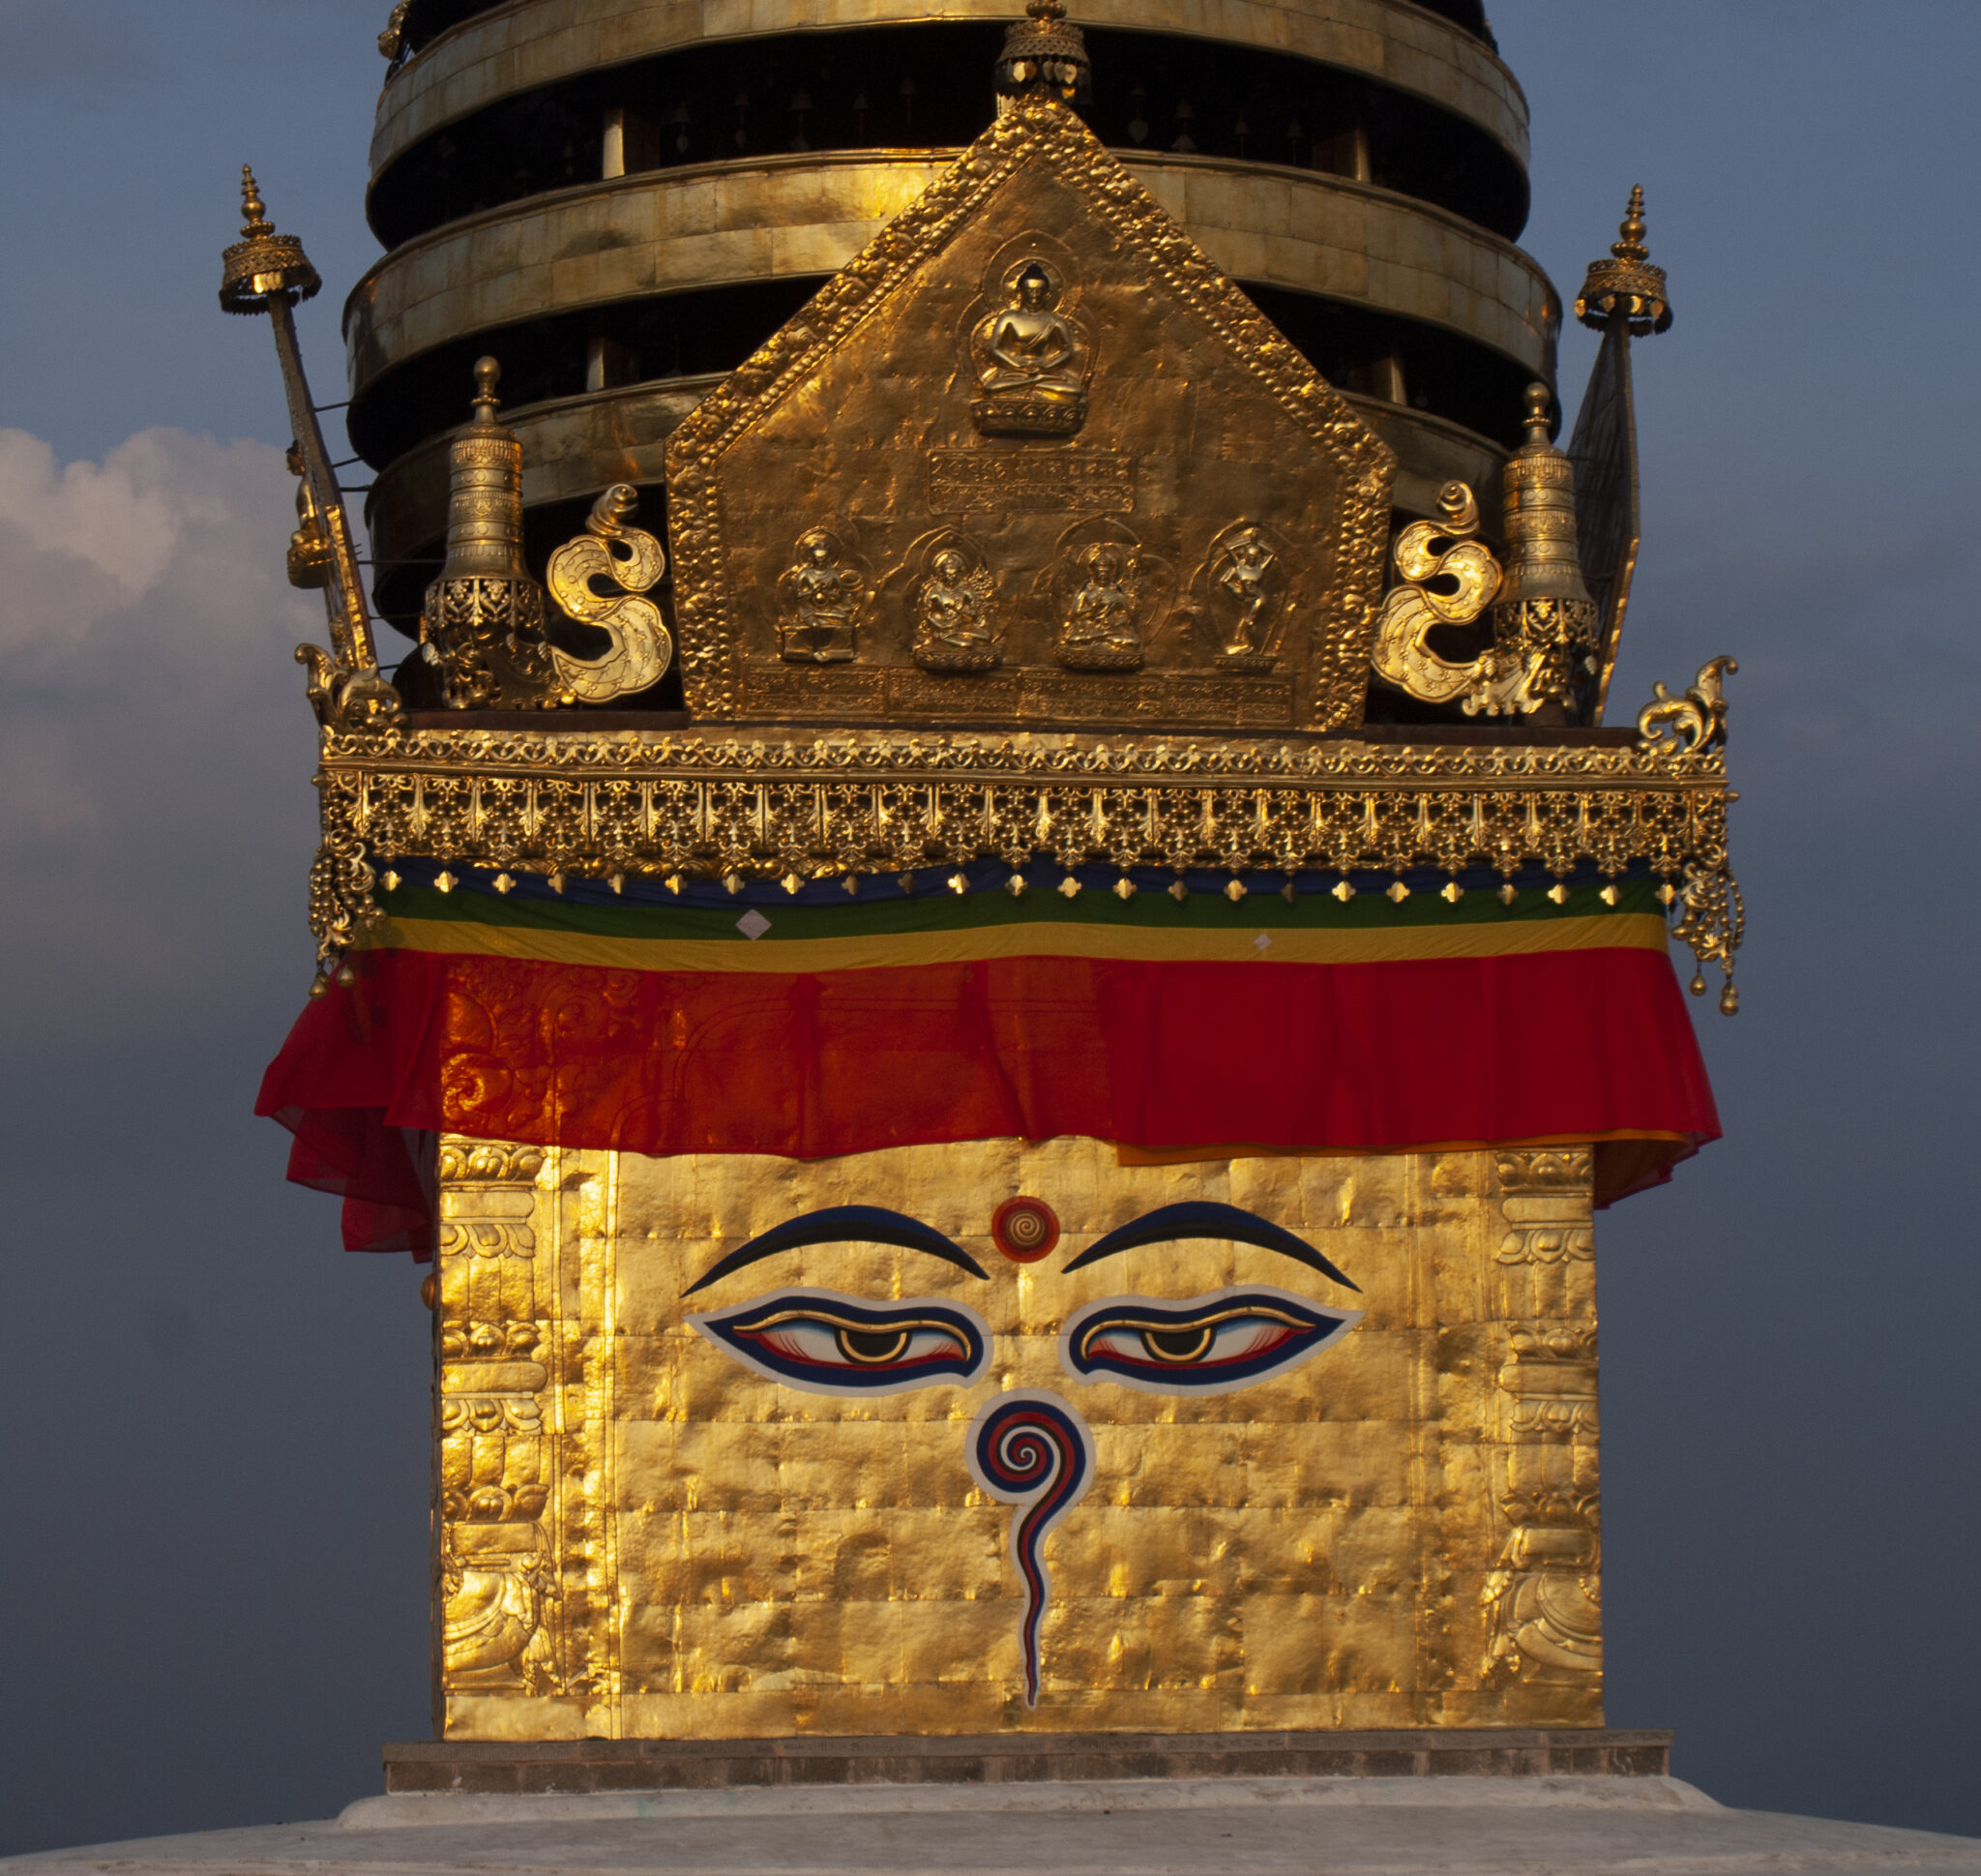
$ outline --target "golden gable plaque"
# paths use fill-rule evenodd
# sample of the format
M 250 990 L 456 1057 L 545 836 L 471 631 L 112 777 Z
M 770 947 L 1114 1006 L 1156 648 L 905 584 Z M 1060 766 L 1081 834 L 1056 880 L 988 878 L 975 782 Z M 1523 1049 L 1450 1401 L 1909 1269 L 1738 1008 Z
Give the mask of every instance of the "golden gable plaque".
M 1063 104 L 1038 98 L 1018 104 L 681 427 L 667 457 L 678 618 L 688 704 L 700 719 L 1327 730 L 1359 722 L 1389 514 L 1391 453 Z

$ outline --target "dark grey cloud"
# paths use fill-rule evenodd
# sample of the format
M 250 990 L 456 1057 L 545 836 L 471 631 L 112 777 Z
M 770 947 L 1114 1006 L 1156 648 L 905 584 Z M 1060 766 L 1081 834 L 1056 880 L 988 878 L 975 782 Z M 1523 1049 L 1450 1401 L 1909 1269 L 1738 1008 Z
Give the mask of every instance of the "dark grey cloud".
M 1952 310 L 1972 297 L 1981 264 L 1943 239 L 1958 194 L 1962 70 L 1981 46 L 1981 17 L 1934 0 L 1895 12 L 1674 3 L 1657 14 L 1532 0 L 1494 13 L 1536 110 L 1536 219 L 1527 238 L 1568 291 L 1606 240 L 1627 185 L 1646 185 L 1654 257 L 1671 268 L 1674 330 L 1638 348 L 1646 536 L 1615 698 L 1628 706 L 1717 651 L 1733 651 L 1734 854 L 1751 913 L 1740 1017 L 1730 1023 L 1695 1005 L 1728 1134 L 1664 1190 L 1623 1205 L 1603 1220 L 1606 1600 L 1611 1721 L 1676 1727 L 1676 1768 L 1727 1802 L 1981 1832 L 1970 1765 L 1980 1739 L 1962 1683 L 1981 1639 L 1966 1563 L 1981 1537 L 1971 1480 L 1981 1446 L 1964 1395 L 1981 1271 L 1965 1173 L 1978 1121 L 1972 1059 L 1981 998 L 1968 959 L 1981 904 L 1981 744 L 1969 728 L 1981 651 L 1971 633 L 1973 369 Z M 1879 126 L 1874 145 L 1827 133 L 1839 107 Z M 1564 344 L 1573 388 L 1593 342 L 1572 331 Z

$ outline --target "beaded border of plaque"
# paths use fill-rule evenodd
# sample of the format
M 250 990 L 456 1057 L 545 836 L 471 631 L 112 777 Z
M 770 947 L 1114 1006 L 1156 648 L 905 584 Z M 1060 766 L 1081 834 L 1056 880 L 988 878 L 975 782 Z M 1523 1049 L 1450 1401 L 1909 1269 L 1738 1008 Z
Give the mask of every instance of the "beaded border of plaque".
M 719 468 L 725 454 L 813 379 L 827 358 L 853 338 L 1028 164 L 1040 164 L 1223 345 L 1235 363 L 1341 471 L 1341 496 L 1321 550 L 1330 570 L 1326 589 L 1302 608 L 1310 647 L 1304 675 L 1275 722 L 1250 723 L 1229 705 L 1187 719 L 1192 727 L 1338 729 L 1361 721 L 1375 610 L 1382 589 L 1394 460 L 1387 448 L 1069 109 L 1049 100 L 1018 104 L 683 422 L 667 449 L 667 475 L 676 613 L 688 707 L 703 721 L 787 714 L 757 707 L 747 687 L 741 614 L 724 570 L 730 563 Z M 844 692 L 836 720 L 941 721 L 904 671 L 850 670 L 843 664 L 814 688 Z M 1168 713 L 1143 695 L 1149 683 L 1131 674 L 1111 691 L 1089 680 L 1077 708 L 1046 697 L 1039 709 L 1057 722 L 1161 722 Z M 1228 690 L 1230 672 L 1201 673 Z

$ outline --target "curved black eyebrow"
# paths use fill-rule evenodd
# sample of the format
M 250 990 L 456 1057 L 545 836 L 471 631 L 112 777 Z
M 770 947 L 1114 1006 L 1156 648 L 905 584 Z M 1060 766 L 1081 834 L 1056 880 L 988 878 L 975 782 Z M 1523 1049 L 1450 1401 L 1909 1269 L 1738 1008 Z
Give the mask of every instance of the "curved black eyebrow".
M 783 1222 L 725 1255 L 682 1295 L 686 1296 L 736 1270 L 778 1252 L 826 1242 L 858 1241 L 891 1244 L 931 1254 L 986 1281 L 989 1273 L 967 1252 L 933 1228 L 898 1211 L 874 1206 L 844 1206 L 816 1209 Z
M 1281 1253 L 1361 1295 L 1358 1286 L 1310 1245 L 1289 1232 L 1245 1209 L 1213 1201 L 1183 1202 L 1159 1208 L 1107 1235 L 1063 1266 L 1070 1273 L 1114 1254 L 1150 1243 L 1205 1238 L 1227 1239 L 1250 1243 Z

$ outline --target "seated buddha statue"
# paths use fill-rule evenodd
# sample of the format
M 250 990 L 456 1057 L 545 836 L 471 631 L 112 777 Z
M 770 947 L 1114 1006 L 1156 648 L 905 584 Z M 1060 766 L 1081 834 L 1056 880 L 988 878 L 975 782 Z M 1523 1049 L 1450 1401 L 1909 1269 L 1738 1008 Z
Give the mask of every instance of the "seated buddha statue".
M 858 619 L 866 589 L 858 572 L 844 563 L 844 551 L 836 536 L 824 529 L 811 529 L 798 539 L 795 560 L 779 578 L 781 656 L 787 662 L 821 664 L 851 661 L 856 656 Z
M 913 604 L 916 625 L 913 653 L 916 663 L 930 670 L 973 670 L 990 669 L 998 662 L 990 615 L 995 581 L 986 568 L 972 563 L 961 549 L 944 546 L 933 555 L 930 572 L 916 589 Z
M 978 430 L 990 434 L 1068 435 L 1078 431 L 1085 417 L 1092 345 L 1082 324 L 1057 308 L 1058 290 L 1043 267 L 1032 265 L 1019 276 L 1007 304 L 978 323 L 971 334 L 970 354 L 981 391 L 971 405 Z
M 1140 668 L 1145 654 L 1138 620 L 1140 581 L 1133 556 L 1122 547 L 1109 540 L 1086 547 L 1077 562 L 1077 579 L 1060 622 L 1057 654 L 1059 664 L 1074 670 L 1131 670 Z

